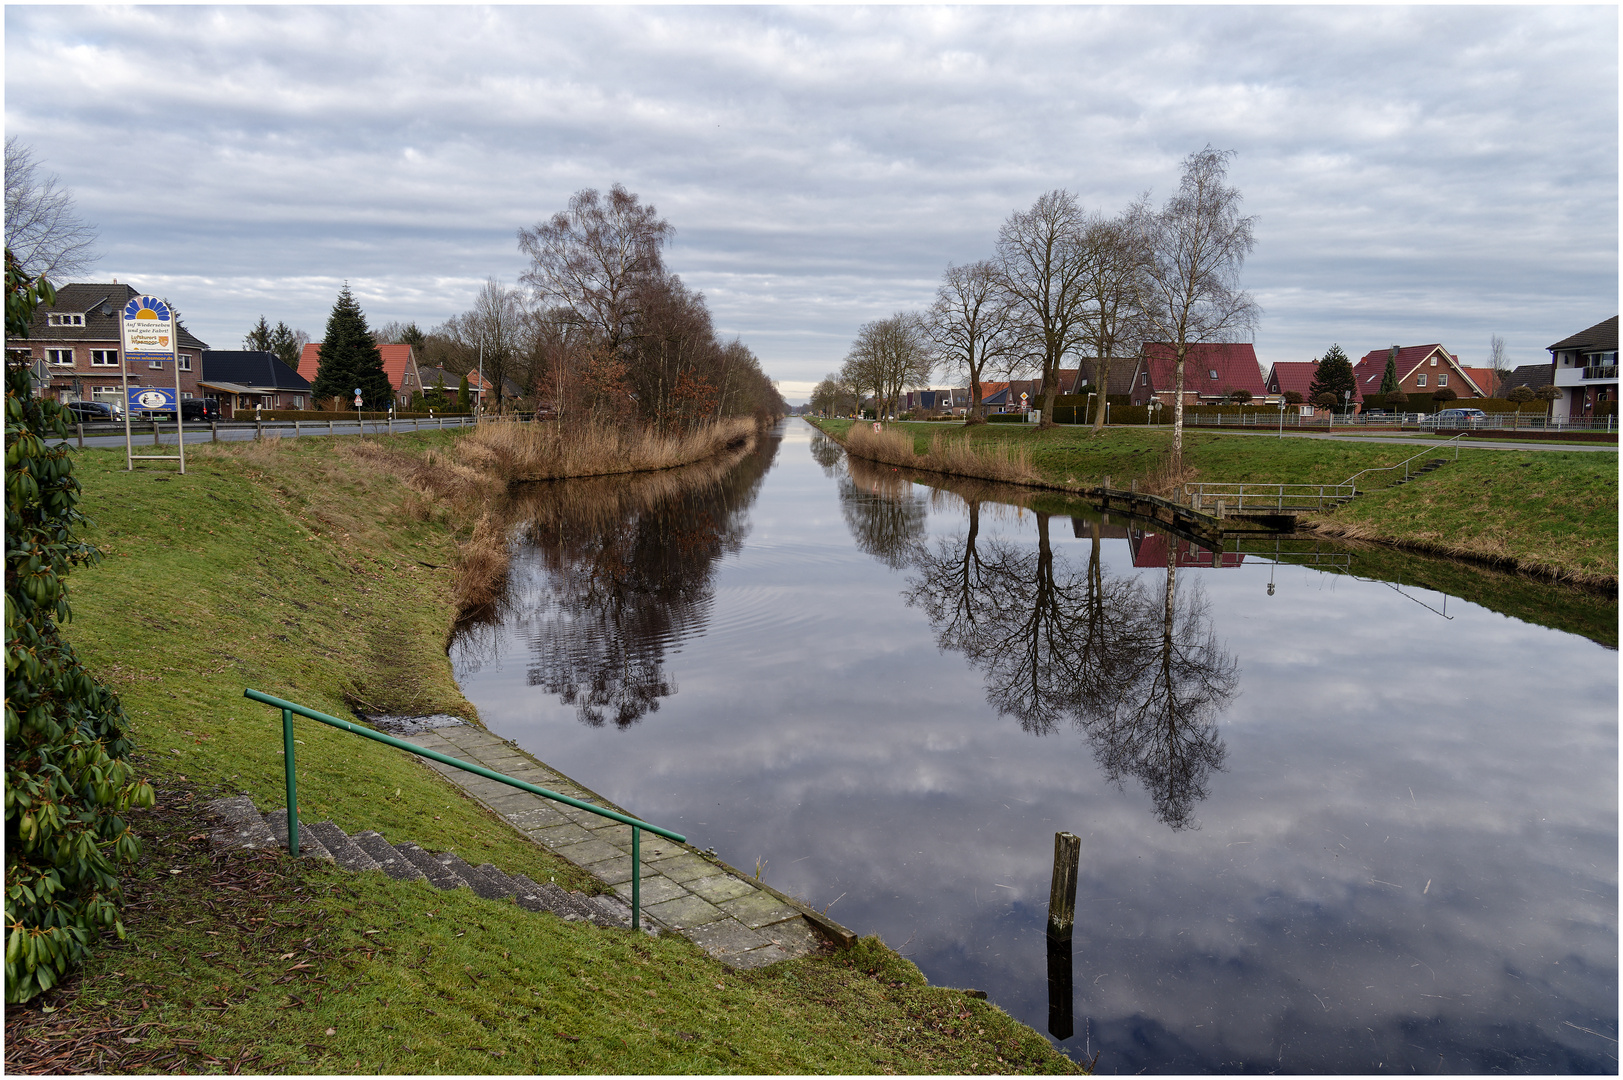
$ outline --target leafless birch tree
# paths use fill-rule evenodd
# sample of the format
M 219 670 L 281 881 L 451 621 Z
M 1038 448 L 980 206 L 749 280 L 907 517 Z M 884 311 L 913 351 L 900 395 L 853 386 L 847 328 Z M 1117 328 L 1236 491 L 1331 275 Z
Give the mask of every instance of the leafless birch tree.
M 60 186 L 59 177 L 42 173 L 31 149 L 14 136 L 5 141 L 5 245 L 30 277 L 46 276 L 56 282 L 85 272 L 96 262 L 96 230 L 78 219 L 71 191 Z
M 1252 330 L 1259 308 L 1239 284 L 1240 271 L 1254 244 L 1252 217 L 1240 216 L 1241 193 L 1225 183 L 1230 151 L 1217 151 L 1208 146 L 1185 159 L 1180 188 L 1157 215 L 1141 212 L 1136 216 L 1153 256 L 1147 270 L 1149 326 L 1157 338 L 1171 346 L 1175 361 L 1172 468 L 1181 469 L 1182 435 L 1186 357 L 1193 344 L 1234 339 Z

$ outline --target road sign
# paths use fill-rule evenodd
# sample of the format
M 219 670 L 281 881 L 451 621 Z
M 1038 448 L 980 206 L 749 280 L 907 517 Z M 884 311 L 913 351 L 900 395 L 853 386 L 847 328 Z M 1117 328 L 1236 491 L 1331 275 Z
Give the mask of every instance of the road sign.
M 354 405 L 359 409 L 363 403 L 363 400 L 361 396 L 356 396 L 354 399 Z
M 176 325 L 173 312 L 162 299 L 144 295 L 129 299 L 122 312 L 122 340 L 126 362 L 141 361 L 160 363 L 174 360 L 176 352 Z
M 139 412 L 174 412 L 177 406 L 178 395 L 174 390 L 154 387 L 133 387 L 128 389 L 128 411 L 132 414 Z

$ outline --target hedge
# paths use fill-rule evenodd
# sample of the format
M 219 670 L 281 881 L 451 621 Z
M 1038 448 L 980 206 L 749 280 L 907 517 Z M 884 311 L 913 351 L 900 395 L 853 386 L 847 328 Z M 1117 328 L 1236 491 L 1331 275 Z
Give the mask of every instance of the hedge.
M 336 422 L 346 422 L 356 419 L 356 411 L 338 412 L 311 410 L 267 410 L 261 410 L 257 418 L 264 421 L 295 421 L 325 423 L 330 420 Z M 222 412 L 222 422 L 251 422 L 256 419 L 252 409 L 240 409 L 234 418 L 227 419 Z M 429 419 L 429 413 L 425 412 L 396 412 L 392 414 L 397 420 L 418 419 Z M 360 414 L 367 421 L 386 421 L 391 414 L 387 412 L 365 411 Z M 436 410 L 433 418 L 471 417 L 472 413 L 443 412 Z

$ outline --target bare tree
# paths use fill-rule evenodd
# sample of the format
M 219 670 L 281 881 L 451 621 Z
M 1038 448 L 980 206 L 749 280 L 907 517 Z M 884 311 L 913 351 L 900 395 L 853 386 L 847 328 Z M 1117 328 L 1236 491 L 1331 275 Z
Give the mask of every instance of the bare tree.
M 538 307 L 564 306 L 600 335 L 607 352 L 615 355 L 635 334 L 642 296 L 640 288 L 649 278 L 663 276 L 662 247 L 674 230 L 651 205 L 641 205 L 637 196 L 616 183 L 605 200 L 596 189 L 582 189 L 571 198 L 568 209 L 531 229 L 518 230 L 519 248 L 531 258 L 531 266 L 519 280 L 532 289 Z
M 1253 218 L 1240 215 L 1241 192 L 1225 184 L 1230 151 L 1216 151 L 1209 146 L 1185 159 L 1180 188 L 1158 214 L 1140 213 L 1135 216 L 1153 255 L 1146 272 L 1148 325 L 1173 351 L 1175 363 L 1172 460 L 1173 469 L 1181 469 L 1185 360 L 1192 344 L 1226 340 L 1250 332 L 1260 309 L 1239 284 L 1240 269 L 1254 245 Z
M 1007 293 L 1001 289 L 998 267 L 988 259 L 964 266 L 949 265 L 922 326 L 938 365 L 949 372 L 967 374 L 971 396 L 966 425 L 984 422 L 981 381 L 990 366 L 1007 356 L 1014 345 L 1015 315 L 1009 304 Z
M 94 264 L 98 256 L 94 249 L 97 230 L 78 219 L 71 191 L 61 187 L 57 175 L 42 173 L 31 149 L 14 136 L 5 142 L 5 247 L 11 251 L 25 273 L 33 277 L 43 276 L 58 280 L 82 274 Z
M 1490 336 L 1489 364 L 1494 374 L 1494 385 L 1488 389 L 1489 396 L 1496 396 L 1504 385 L 1511 373 L 1505 339 L 1500 335 L 1494 334 Z
M 875 391 L 876 418 L 882 419 L 893 413 L 903 388 L 928 382 L 933 363 L 923 330 L 923 319 L 915 313 L 899 312 L 886 319 L 878 320 L 862 325 L 848 355 L 841 374 L 863 390 L 871 388 Z
M 466 315 L 466 330 L 477 344 L 482 373 L 487 385 L 493 388 L 496 407 L 500 412 L 505 382 L 514 372 L 523 354 L 522 343 L 524 320 L 518 291 L 503 285 L 494 278 L 488 278 L 476 296 L 474 306 Z
M 1053 398 L 1057 392 L 1059 371 L 1064 358 L 1078 346 L 1085 323 L 1085 307 L 1081 286 L 1086 256 L 1080 238 L 1086 221 L 1074 195 L 1061 189 L 1040 195 L 1028 212 L 1012 214 L 999 231 L 996 256 L 1002 287 L 1017 314 L 1025 354 L 1041 366 L 1042 425 L 1052 425 Z
M 1152 260 L 1141 230 L 1134 225 L 1145 213 L 1137 203 L 1115 219 L 1090 216 L 1083 231 L 1082 242 L 1086 255 L 1082 262 L 1081 290 L 1088 310 L 1084 336 L 1092 348 L 1097 366 L 1095 373 L 1099 405 L 1094 416 L 1094 435 L 1100 434 L 1104 425 L 1104 399 L 1108 393 L 1111 360 L 1138 347 L 1147 327 L 1147 276 Z

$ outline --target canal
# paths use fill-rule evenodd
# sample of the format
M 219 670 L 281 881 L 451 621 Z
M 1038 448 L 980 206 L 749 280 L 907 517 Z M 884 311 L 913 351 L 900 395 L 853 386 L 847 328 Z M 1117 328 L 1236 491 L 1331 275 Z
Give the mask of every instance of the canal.
M 852 460 L 803 422 L 790 419 L 755 453 L 729 468 L 539 486 L 522 500 L 508 595 L 451 646 L 457 678 L 489 727 L 589 787 L 905 954 L 936 984 L 976 988 L 1100 1072 L 1617 1072 L 1618 667 L 1615 602 L 1573 599 L 1587 614 L 1535 623 L 1501 613 L 1549 610 L 1550 597 L 1508 576 L 1449 595 L 1392 569 L 1393 554 L 1297 543 L 1214 556 L 1171 536 L 1032 493 L 907 475 Z M 1057 946 L 1044 933 L 1056 831 L 1082 839 L 1073 939 Z

